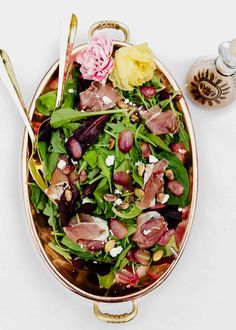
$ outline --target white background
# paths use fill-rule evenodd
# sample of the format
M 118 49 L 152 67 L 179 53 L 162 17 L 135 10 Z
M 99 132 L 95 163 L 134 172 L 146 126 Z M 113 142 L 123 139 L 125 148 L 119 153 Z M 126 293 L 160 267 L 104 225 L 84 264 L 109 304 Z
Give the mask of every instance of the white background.
M 21 329 L 30 330 L 55 329 L 59 330 L 96 329 L 152 329 L 165 330 L 176 329 L 187 330 L 235 328 L 236 258 L 235 244 L 236 226 L 236 171 L 235 167 L 236 155 L 236 102 L 229 107 L 221 110 L 211 111 L 202 110 L 189 102 L 197 140 L 200 172 L 200 182 L 198 202 L 194 225 L 183 257 L 168 279 L 155 291 L 139 300 L 139 312 L 135 320 L 128 324 L 119 325 L 105 324 L 95 318 L 92 311 L 92 303 L 68 291 L 57 282 L 40 259 L 33 244 L 27 225 L 21 190 L 20 173 L 20 159 L 23 124 L 7 91 L 0 81 L 0 230 L 0 329 L 5 330 Z M 224 0 L 220 5 L 215 1 L 155 1 L 101 0 L 97 1 L 81 0 L 17 0 L 0 0 L 0 47 L 8 52 L 12 60 L 26 104 L 29 105 L 37 85 L 45 72 L 58 56 L 58 35 L 60 19 L 66 11 L 74 11 L 79 19 L 79 35 L 76 43 L 86 42 L 87 38 L 87 30 L 93 22 L 104 19 L 121 20 L 130 27 L 132 43 L 140 43 L 146 41 L 175 77 L 180 86 L 184 85 L 186 72 L 195 58 L 204 55 L 216 55 L 218 43 L 236 37 L 236 25 L 235 20 L 236 2 Z M 103 305 L 103 310 L 116 311 L 125 311 L 130 308 L 129 304 L 111 306 Z

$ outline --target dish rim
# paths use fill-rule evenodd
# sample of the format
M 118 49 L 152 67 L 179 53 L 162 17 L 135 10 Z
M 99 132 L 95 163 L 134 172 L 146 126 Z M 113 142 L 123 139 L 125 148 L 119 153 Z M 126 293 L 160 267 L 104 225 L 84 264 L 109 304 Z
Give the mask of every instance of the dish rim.
M 150 285 L 136 292 L 117 297 L 109 296 L 101 296 L 87 292 L 74 285 L 61 274 L 52 263 L 47 255 L 39 238 L 31 211 L 29 190 L 27 181 L 29 172 L 28 167 L 28 135 L 26 130 L 24 128 L 21 152 L 21 178 L 24 202 L 24 206 L 26 211 L 28 225 L 36 247 L 41 257 L 44 261 L 49 269 L 61 284 L 63 284 L 66 288 L 79 295 L 91 300 L 101 302 L 109 302 L 111 303 L 128 301 L 142 297 L 155 289 L 164 282 L 176 266 L 182 255 L 187 243 L 193 223 L 197 200 L 198 186 L 198 163 L 196 141 L 190 112 L 184 96 L 179 101 L 184 116 L 185 124 L 189 133 L 192 156 L 193 182 L 192 183 L 192 195 L 188 220 L 188 224 L 184 236 L 178 256 L 171 264 L 162 276 Z M 35 109 L 35 103 L 37 98 L 42 92 L 54 73 L 58 66 L 59 61 L 58 60 L 53 63 L 40 82 L 32 99 L 29 109 L 29 118 L 32 119 Z M 175 91 L 181 90 L 178 85 L 170 73 L 158 58 L 155 55 L 155 61 L 158 69 L 168 80 Z M 133 45 L 130 43 L 113 40 L 113 45 L 119 47 Z M 88 44 L 84 43 L 75 47 L 72 52 L 72 56 L 79 51 Z

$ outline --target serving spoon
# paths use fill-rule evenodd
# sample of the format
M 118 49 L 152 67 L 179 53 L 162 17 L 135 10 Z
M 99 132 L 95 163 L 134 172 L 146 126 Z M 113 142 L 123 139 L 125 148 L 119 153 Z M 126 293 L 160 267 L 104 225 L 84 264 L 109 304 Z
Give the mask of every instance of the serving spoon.
M 49 118 L 42 123 L 39 128 L 38 135 L 35 136 L 29 116 L 23 99 L 19 87 L 11 62 L 9 57 L 4 50 L 0 50 L 0 76 L 8 90 L 22 118 L 28 132 L 32 145 L 32 153 L 29 159 L 29 169 L 33 179 L 54 204 L 57 204 L 55 200 L 49 197 L 47 193 L 47 189 L 48 185 L 42 175 L 43 163 L 39 152 L 37 148 L 37 140 L 42 127 L 44 127 L 46 122 L 49 122 Z M 58 88 L 55 109 L 60 107 L 63 96 L 64 88 L 72 51 L 77 30 L 78 21 L 76 16 L 73 14 L 64 20 L 60 32 L 60 52 L 59 65 Z

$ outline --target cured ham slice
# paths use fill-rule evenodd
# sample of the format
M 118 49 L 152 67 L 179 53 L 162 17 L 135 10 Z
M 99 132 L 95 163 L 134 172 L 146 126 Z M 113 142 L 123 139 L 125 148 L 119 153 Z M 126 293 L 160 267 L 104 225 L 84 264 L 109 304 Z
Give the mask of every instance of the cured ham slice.
M 133 272 L 132 268 L 129 266 L 127 266 L 123 268 L 123 269 L 116 273 L 115 278 L 116 278 L 116 282 L 119 283 L 134 285 L 137 285 L 138 281 L 139 283 L 139 278 L 137 273 L 135 272 Z
M 168 165 L 168 161 L 166 160 L 162 160 L 153 165 L 151 174 L 150 172 L 148 176 L 148 178 L 144 173 L 144 178 L 148 181 L 145 183 L 144 190 L 144 198 L 140 201 L 136 202 L 136 206 L 140 209 L 142 210 L 147 208 L 151 206 L 153 201 L 160 190 L 164 183 L 164 179 L 163 178 L 165 170 L 166 169 Z
M 76 224 L 70 224 L 66 227 L 63 228 L 66 234 L 70 239 L 76 243 L 84 243 L 81 245 L 86 245 L 89 243 L 85 241 L 105 241 L 106 239 L 109 235 L 109 229 L 106 221 L 96 217 L 93 217 L 89 215 L 82 215 L 84 216 L 79 218 L 79 222 Z
M 168 133 L 174 133 L 172 134 L 178 133 L 179 127 L 179 121 L 177 116 L 172 110 L 164 111 L 166 112 L 161 112 L 161 110 L 158 106 L 154 106 L 154 107 L 146 111 L 142 111 L 141 114 L 142 118 L 145 119 L 145 123 L 147 127 L 151 130 L 151 132 L 157 135 L 165 134 Z
M 165 220 L 159 213 L 155 211 L 151 211 L 140 215 L 137 219 L 137 230 L 135 233 L 132 237 L 133 241 L 135 241 L 141 250 L 142 249 L 146 249 L 152 247 L 162 236 L 167 230 L 167 224 Z
M 97 82 L 92 82 L 92 83 L 88 89 L 80 93 L 80 106 L 79 104 L 80 109 L 90 111 L 94 111 L 107 110 L 113 108 L 120 99 L 121 101 L 121 97 L 120 95 L 117 91 L 112 85 L 111 83 L 102 84 Z
M 187 227 L 187 221 L 183 221 L 179 223 L 175 231 L 175 238 L 177 246 L 180 247 L 181 244 Z

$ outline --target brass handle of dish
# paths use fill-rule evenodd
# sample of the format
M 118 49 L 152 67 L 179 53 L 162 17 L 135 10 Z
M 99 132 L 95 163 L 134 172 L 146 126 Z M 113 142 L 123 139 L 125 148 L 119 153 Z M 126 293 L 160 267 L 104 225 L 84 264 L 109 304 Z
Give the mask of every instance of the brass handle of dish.
M 114 314 L 104 313 L 100 311 L 98 302 L 94 302 L 94 312 L 95 314 L 98 319 L 109 323 L 123 323 L 133 320 L 136 315 L 138 311 L 138 306 L 136 301 L 134 300 L 132 301 L 133 307 L 131 311 L 132 312 L 121 314 Z
M 110 29 L 120 30 L 123 32 L 124 36 L 124 42 L 129 42 L 130 38 L 130 33 L 128 28 L 124 23 L 116 21 L 111 21 L 107 20 L 109 21 L 100 21 L 93 24 L 89 29 L 88 34 L 89 38 L 91 38 L 97 30 Z

